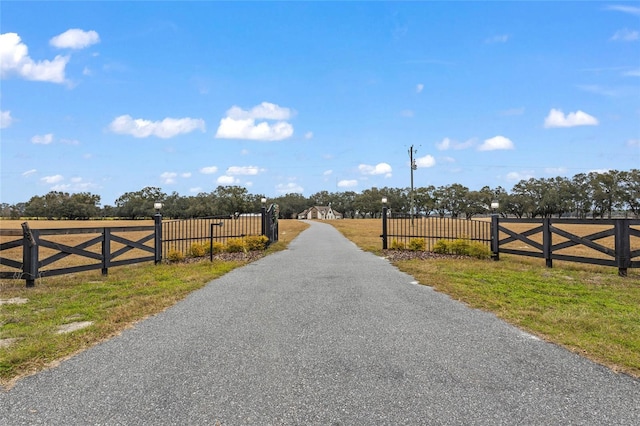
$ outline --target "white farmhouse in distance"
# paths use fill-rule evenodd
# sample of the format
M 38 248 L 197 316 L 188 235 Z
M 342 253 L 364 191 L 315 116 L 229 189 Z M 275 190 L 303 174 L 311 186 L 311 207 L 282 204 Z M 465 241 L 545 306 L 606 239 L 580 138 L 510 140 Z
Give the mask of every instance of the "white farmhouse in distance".
M 331 206 L 314 206 L 305 210 L 297 215 L 297 219 L 311 219 L 326 220 L 341 219 L 343 218 L 343 214 L 333 210 Z

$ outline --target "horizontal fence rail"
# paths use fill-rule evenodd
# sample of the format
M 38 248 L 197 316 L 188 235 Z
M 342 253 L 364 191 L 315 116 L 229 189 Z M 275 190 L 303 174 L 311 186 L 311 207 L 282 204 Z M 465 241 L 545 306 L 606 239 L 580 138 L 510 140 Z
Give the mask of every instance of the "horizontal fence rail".
M 159 213 L 154 216 L 154 225 L 148 226 L 92 227 L 83 228 L 31 229 L 26 222 L 21 225 L 23 229 L 0 229 L 0 279 L 25 279 L 27 287 L 33 287 L 37 278 L 101 269 L 106 276 L 109 268 L 143 262 L 153 261 L 157 264 L 173 249 L 188 255 L 192 245 L 196 243 L 212 247 L 214 242 L 224 242 L 229 239 L 265 235 L 270 243 L 278 240 L 277 204 L 269 208 L 263 207 L 261 213 L 253 213 L 164 221 Z
M 547 267 L 553 267 L 553 260 L 565 261 L 617 267 L 620 276 L 626 276 L 628 268 L 640 268 L 640 219 L 593 219 L 589 220 L 573 219 L 517 219 L 494 216 L 492 220 L 492 246 L 493 258 L 498 260 L 501 253 L 541 258 L 545 259 Z
M 388 214 L 383 208 L 383 233 L 381 237 L 383 241 L 383 249 L 387 249 L 389 244 L 398 243 L 402 246 L 407 246 L 412 239 L 423 239 L 426 243 L 426 250 L 431 251 L 434 245 L 440 240 L 450 240 L 463 239 L 480 242 L 490 246 L 491 239 L 490 222 L 479 220 L 421 216 L 413 216 L 401 214 Z
M 0 230 L 0 236 L 20 237 L 0 244 L 0 253 L 22 246 L 22 256 L 0 256 L 0 264 L 14 270 L 10 271 L 0 271 L 0 279 L 25 279 L 27 287 L 33 287 L 37 278 L 101 269 L 104 276 L 108 274 L 108 268 L 148 261 L 159 261 L 159 254 L 149 242 L 156 239 L 155 226 L 46 229 L 30 229 L 26 222 L 21 225 L 23 230 Z M 76 261 L 73 266 L 55 266 L 69 257 L 73 257 Z M 22 257 L 18 261 L 15 257 Z M 136 251 L 134 256 L 132 250 Z
M 390 214 L 383 207 L 382 224 L 382 248 L 386 249 L 390 246 L 406 247 L 412 239 L 422 239 L 426 241 L 426 250 L 431 252 L 436 241 L 463 239 L 482 242 L 490 246 L 493 260 L 499 260 L 500 253 L 541 258 L 545 259 L 546 267 L 553 267 L 553 260 L 617 267 L 619 275 L 626 276 L 628 268 L 640 268 L 640 219 L 556 219 L 552 218 L 534 219 L 501 218 L 497 215 L 493 215 L 490 220 L 475 220 Z

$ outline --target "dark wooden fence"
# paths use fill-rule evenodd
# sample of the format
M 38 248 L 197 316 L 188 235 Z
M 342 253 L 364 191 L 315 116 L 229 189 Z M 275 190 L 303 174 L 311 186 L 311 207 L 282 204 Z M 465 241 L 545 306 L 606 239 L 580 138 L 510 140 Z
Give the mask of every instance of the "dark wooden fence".
M 106 276 L 109 268 L 118 266 L 151 261 L 158 263 L 166 256 L 169 250 L 179 250 L 187 255 L 193 243 L 212 244 L 214 240 L 222 242 L 230 238 L 266 235 L 270 243 L 278 240 L 277 206 L 272 205 L 268 210 L 265 206 L 261 213 L 163 221 L 161 215 L 157 214 L 154 218 L 154 225 L 148 226 L 77 228 L 43 229 L 31 229 L 26 222 L 22 224 L 22 230 L 12 229 L 0 229 L 0 235 L 4 240 L 0 245 L 0 253 L 22 248 L 22 256 L 0 256 L 0 265 L 10 270 L 0 270 L 0 279 L 24 279 L 28 288 L 34 286 L 37 278 L 101 269 Z M 73 266 L 56 267 L 55 263 L 65 259 L 73 255 Z M 80 241 L 72 235 L 88 236 Z M 5 237 L 9 237 L 9 241 L 5 241 Z M 68 243 L 73 239 L 76 243 Z
M 383 208 L 382 223 L 382 248 L 387 249 L 390 242 L 397 241 L 404 247 L 412 239 L 424 239 L 427 243 L 427 251 L 431 251 L 433 244 L 439 240 L 453 240 L 461 238 L 485 243 L 490 247 L 493 259 L 498 261 L 501 253 L 541 258 L 545 259 L 546 267 L 553 267 L 553 260 L 574 262 L 617 267 L 620 276 L 626 276 L 628 268 L 640 268 L 640 219 L 527 219 L 501 218 L 495 214 L 490 220 L 473 220 L 402 215 L 388 215 L 386 208 Z
M 25 279 L 27 287 L 33 287 L 37 278 L 101 269 L 104 276 L 109 268 L 119 266 L 148 261 L 160 262 L 160 252 L 156 249 L 160 244 L 157 225 L 151 226 L 84 228 L 31 229 L 25 221 L 22 225 L 22 230 L 0 230 L 0 235 L 19 238 L 0 244 L 0 252 L 22 246 L 22 262 L 4 257 L 0 257 L 0 264 L 15 269 L 14 271 L 0 271 L 0 279 Z M 77 235 L 97 235 L 74 245 L 63 244 L 58 237 L 57 242 L 50 237 Z M 46 269 L 51 265 L 69 256 L 75 256 L 82 259 L 84 264 L 67 267 L 55 267 Z M 144 256 L 123 256 L 134 249 L 148 254 Z M 129 239 L 124 236 L 134 232 L 137 239 Z M 120 247 L 113 252 L 112 245 Z M 154 245 L 147 245 L 149 241 L 154 241 Z
M 589 220 L 571 219 L 515 219 L 492 216 L 492 253 L 495 260 L 499 260 L 499 254 L 503 253 L 541 258 L 545 259 L 547 267 L 552 267 L 554 260 L 584 263 L 617 267 L 620 276 L 626 276 L 628 268 L 640 268 L 640 219 L 593 219 Z

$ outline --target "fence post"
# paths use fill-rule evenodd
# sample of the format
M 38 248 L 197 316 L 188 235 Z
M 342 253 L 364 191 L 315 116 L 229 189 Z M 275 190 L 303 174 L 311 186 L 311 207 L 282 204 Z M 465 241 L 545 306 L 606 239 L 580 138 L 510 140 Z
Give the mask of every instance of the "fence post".
M 615 237 L 615 252 L 616 262 L 618 269 L 618 275 L 622 277 L 627 277 L 627 269 L 630 265 L 631 261 L 631 253 L 630 236 L 629 227 L 630 229 L 629 219 L 616 219 L 614 229 Z
M 387 216 L 388 208 L 386 204 L 386 203 L 383 204 L 382 215 L 382 249 L 385 250 L 388 248 L 387 235 Z
M 267 228 L 267 223 L 266 206 L 263 202 L 261 209 L 261 235 L 266 236 L 267 236 L 266 232 Z
M 103 229 L 102 254 L 102 275 L 107 277 L 108 273 L 108 267 L 110 266 L 111 254 L 110 242 L 111 238 L 111 230 L 106 227 Z
M 159 212 L 154 215 L 154 224 L 155 228 L 154 233 L 154 263 L 157 264 L 161 262 L 162 258 L 162 216 Z
M 30 288 L 35 286 L 35 280 L 38 274 L 38 247 L 36 237 L 34 234 L 35 230 L 31 231 L 26 221 L 20 225 L 23 230 L 23 272 L 26 282 L 26 287 Z
M 543 218 L 543 254 L 547 268 L 552 268 L 553 264 L 552 257 L 552 241 L 551 222 L 551 218 Z
M 495 261 L 499 260 L 499 214 L 491 214 L 491 251 L 492 253 L 491 258 Z

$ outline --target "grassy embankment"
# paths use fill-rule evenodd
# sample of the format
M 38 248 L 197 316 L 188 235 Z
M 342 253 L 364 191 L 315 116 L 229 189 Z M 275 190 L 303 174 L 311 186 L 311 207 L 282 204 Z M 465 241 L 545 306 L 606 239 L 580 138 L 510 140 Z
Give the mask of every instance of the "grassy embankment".
M 554 262 L 554 268 L 546 268 L 543 260 L 525 257 L 501 255 L 500 261 L 468 259 L 401 260 L 393 263 L 400 269 L 414 276 L 418 281 L 467 304 L 472 307 L 493 312 L 499 317 L 533 334 L 560 345 L 620 372 L 640 377 L 640 271 L 630 268 L 628 278 L 617 277 L 617 269 L 573 263 Z M 380 220 L 344 220 L 329 222 L 362 249 L 381 255 Z
M 0 386 L 9 386 L 18 378 L 45 368 L 53 363 L 116 335 L 137 321 L 160 312 L 182 299 L 211 280 L 245 264 L 243 260 L 210 262 L 205 260 L 198 262 L 154 265 L 150 263 L 111 268 L 108 276 L 104 277 L 98 271 L 38 279 L 34 288 L 26 289 L 24 280 L 0 280 Z M 309 225 L 296 221 L 280 221 L 280 240 L 268 247 L 266 254 L 284 249 L 292 239 Z M 91 326 L 69 333 L 58 334 L 59 326 L 83 322 L 92 322 Z M 39 227 L 51 227 L 51 224 L 38 223 Z M 2 226 L 7 228 L 8 222 L 3 221 Z

